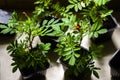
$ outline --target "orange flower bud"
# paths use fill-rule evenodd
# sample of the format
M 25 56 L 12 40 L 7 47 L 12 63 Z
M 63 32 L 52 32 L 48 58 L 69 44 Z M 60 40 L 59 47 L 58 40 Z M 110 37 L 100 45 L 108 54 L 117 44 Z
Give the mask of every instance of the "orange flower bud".
M 75 27 L 75 29 L 79 30 L 80 28 L 80 26 L 78 25 L 73 26 Z

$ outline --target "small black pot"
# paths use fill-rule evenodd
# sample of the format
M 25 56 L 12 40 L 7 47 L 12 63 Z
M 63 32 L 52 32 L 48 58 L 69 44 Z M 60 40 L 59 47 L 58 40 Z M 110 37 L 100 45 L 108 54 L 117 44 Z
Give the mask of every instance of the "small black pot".
M 66 70 L 64 76 L 65 74 L 65 80 L 91 80 L 91 74 L 90 69 L 86 67 L 84 71 L 78 74 L 80 75 L 76 76 L 75 77 L 74 70 L 74 69 L 69 70 L 69 69 Z
M 30 77 L 23 80 L 46 80 L 46 79 L 45 75 L 44 75 L 40 73 L 35 73 Z
M 50 64 L 49 63 L 45 63 L 45 67 L 44 68 L 38 67 L 34 69 L 33 67 L 26 68 L 20 69 L 19 69 L 22 75 L 23 80 L 45 80 L 45 75 L 43 73 L 48 67 L 49 69 Z
M 120 80 L 120 49 L 118 49 L 114 54 L 110 61 L 109 62 L 110 69 L 111 71 L 111 80 Z
M 103 28 L 105 28 L 109 31 L 108 32 L 104 34 L 100 34 L 98 38 L 94 38 L 94 37 L 91 38 L 92 42 L 93 42 L 97 44 L 102 43 L 106 41 L 110 40 L 114 30 L 116 29 L 117 25 L 117 20 L 116 22 L 115 17 L 114 19 L 112 15 L 111 15 L 107 17 L 108 19 L 108 20 L 103 22 Z
M 76 70 L 76 65 L 72 66 L 71 67 L 68 63 L 68 61 L 64 61 L 63 58 L 63 57 L 60 58 L 60 62 L 66 69 L 64 75 L 65 76 L 65 80 L 90 80 L 91 78 L 91 72 L 88 66 L 91 62 L 92 60 L 92 56 L 91 58 L 85 65 L 84 70 L 82 67 L 82 70 L 84 71 L 80 72 L 78 70 L 79 74 L 78 76 L 75 75 L 74 70 Z M 80 55 L 84 57 L 86 54 L 89 54 L 89 51 L 83 47 L 81 47 L 81 49 L 78 53 L 82 54 Z M 78 58 L 75 64 L 78 64 L 80 60 Z

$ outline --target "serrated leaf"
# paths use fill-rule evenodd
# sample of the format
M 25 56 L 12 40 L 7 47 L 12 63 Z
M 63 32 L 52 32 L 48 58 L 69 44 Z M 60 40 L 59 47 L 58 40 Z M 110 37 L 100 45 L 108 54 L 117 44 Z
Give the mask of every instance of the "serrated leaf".
M 69 63 L 72 67 L 75 63 L 75 59 L 74 55 L 72 55 L 69 61 Z
M 99 6 L 104 5 L 111 0 L 94 0 L 95 4 Z
M 16 63 L 12 63 L 11 66 L 17 65 L 16 64 Z
M 46 25 L 48 21 L 49 20 L 44 20 L 42 24 L 42 25 Z
M 60 27 L 61 23 L 58 23 L 52 26 L 52 28 L 56 31 L 61 31 Z
M 71 50 L 69 51 L 65 51 L 63 54 L 63 56 L 70 55 L 71 54 Z
M 92 31 L 96 30 L 97 26 L 97 23 L 94 23 L 91 28 Z
M 7 28 L 8 27 L 4 25 L 0 25 L 0 28 L 5 29 L 3 28 Z
M 71 58 L 71 55 L 66 55 L 64 59 L 65 61 Z
M 107 16 L 112 15 L 110 14 L 114 11 L 112 10 L 105 10 L 102 14 L 101 16 L 102 18 Z
M 49 22 L 48 20 L 48 25 L 52 24 L 53 23 L 55 19 L 53 17 Z
M 74 51 L 76 51 L 80 50 L 80 48 L 75 48 Z
M 1 33 L 6 34 L 10 32 L 12 30 L 8 28 L 7 28 L 3 30 L 2 29 Z
M 40 1 L 36 1 L 36 2 L 33 3 L 35 4 L 40 4 L 41 2 Z
M 93 70 L 93 73 L 95 77 L 99 78 L 99 73 L 98 75 L 97 71 Z
M 72 0 L 76 3 L 79 1 L 76 0 Z
M 76 3 L 72 0 L 67 0 L 69 1 L 69 3 L 73 4 Z
M 71 22 L 76 20 L 76 16 L 75 15 L 71 15 L 70 20 Z
M 89 33 L 88 37 L 91 38 L 93 36 L 93 32 Z
M 80 3 L 78 3 L 78 6 L 79 10 L 82 10 L 82 7 Z
M 101 68 L 97 67 L 92 68 L 95 70 L 101 70 Z
M 54 31 L 52 32 L 51 32 L 45 35 L 50 36 L 59 36 L 63 33 L 59 31 Z
M 71 47 L 67 47 L 69 48 L 65 48 L 64 51 L 69 51 L 70 50 L 71 52 Z
M 75 53 L 75 55 L 74 53 L 75 57 L 78 57 L 76 58 L 80 57 L 80 54 Z
M 16 72 L 18 67 L 16 66 L 14 66 L 12 70 L 13 73 Z
M 67 10 L 69 10 L 75 6 L 71 4 L 72 5 L 68 5 L 67 8 Z
M 49 50 L 51 45 L 50 43 L 46 43 L 44 47 L 44 50 Z
M 103 34 L 107 32 L 107 29 L 99 29 L 101 30 L 97 31 L 99 34 Z
M 62 18 L 62 21 L 66 23 L 70 21 L 69 20 L 68 18 Z
M 102 21 L 100 20 L 97 21 L 93 24 L 91 29 L 92 31 L 96 31 L 100 29 L 102 25 Z
M 89 0 L 85 0 L 85 4 L 88 6 L 90 3 L 90 1 Z
M 98 38 L 98 33 L 96 32 L 94 32 L 94 37 L 97 38 Z
M 54 20 L 53 24 L 59 23 L 60 20 L 58 19 L 56 20 Z
M 78 6 L 79 5 L 75 4 L 74 9 L 77 13 L 78 11 Z

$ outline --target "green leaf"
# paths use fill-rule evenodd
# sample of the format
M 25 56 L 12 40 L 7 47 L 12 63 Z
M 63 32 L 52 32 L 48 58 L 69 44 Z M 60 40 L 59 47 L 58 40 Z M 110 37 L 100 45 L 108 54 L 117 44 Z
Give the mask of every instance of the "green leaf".
M 52 24 L 53 23 L 55 19 L 53 17 L 48 23 L 48 25 Z
M 107 32 L 107 29 L 99 29 L 101 30 L 97 31 L 99 34 L 103 34 Z
M 79 58 L 77 57 L 80 57 L 80 54 L 77 54 L 76 52 L 75 57 Z
M 44 47 L 44 50 L 49 50 L 51 45 L 50 43 L 46 43 Z
M 61 31 L 60 27 L 61 23 L 57 23 L 53 25 L 52 28 L 56 31 Z
M 95 22 L 92 26 L 91 30 L 93 31 L 97 30 L 101 28 L 102 24 L 101 20 L 99 20 Z
M 61 20 L 58 19 L 56 20 L 54 20 L 53 24 L 57 24 L 61 22 L 58 22 Z
M 42 24 L 42 25 L 46 25 L 48 21 L 49 20 L 44 20 Z
M 78 48 L 75 48 L 74 51 L 76 51 L 80 50 L 79 46 Z M 73 47 L 75 46 L 74 44 Z
M 99 76 L 97 72 L 98 71 L 93 70 L 93 73 L 95 77 L 99 78 Z
M 69 10 L 73 8 L 75 6 L 72 4 L 67 6 L 67 10 Z
M 63 54 L 63 56 L 70 55 L 71 54 L 71 50 L 69 51 L 65 51 Z
M 73 4 L 76 3 L 72 0 L 67 0 L 69 1 L 69 3 Z
M 104 5 L 111 0 L 92 0 L 96 3 L 95 4 L 99 6 Z
M 18 67 L 16 66 L 14 66 L 12 70 L 13 73 L 16 72 Z
M 79 5 L 75 4 L 74 9 L 77 13 L 78 11 L 78 6 Z
M 55 31 L 51 32 L 45 35 L 50 36 L 59 36 L 63 33 L 60 31 Z
M 79 10 L 82 10 L 82 7 L 80 3 L 78 3 L 78 6 Z
M 11 66 L 15 66 L 16 64 L 17 63 L 12 63 Z
M 67 47 L 69 48 L 65 48 L 64 51 L 69 51 L 70 50 L 71 52 L 71 47 Z
M 106 10 L 103 12 L 102 13 L 101 17 L 103 18 L 107 16 L 112 15 L 110 14 L 114 11 L 112 10 Z
M 8 27 L 4 25 L 0 25 L 0 28 L 5 29 L 3 28 L 7 28 Z
M 89 0 L 85 0 L 85 4 L 88 6 L 90 3 L 90 1 Z
M 98 38 L 98 33 L 96 32 L 94 32 L 94 37 L 97 38 Z
M 66 55 L 64 59 L 65 61 L 71 58 L 72 55 Z
M 42 1 L 38 1 L 34 2 L 34 4 L 40 4 L 41 2 Z
M 72 0 L 76 3 L 79 1 L 76 0 Z
M 75 59 L 74 55 L 72 55 L 69 61 L 69 64 L 73 66 L 75 63 Z
M 7 28 L 3 30 L 2 29 L 1 33 L 6 34 L 10 32 L 12 30 L 8 28 Z
M 88 36 L 90 39 L 93 35 L 93 32 L 90 32 Z
M 95 70 L 101 70 L 101 68 L 97 67 L 92 68 Z
M 71 22 L 76 20 L 76 16 L 75 15 L 71 15 L 70 18 L 70 20 Z

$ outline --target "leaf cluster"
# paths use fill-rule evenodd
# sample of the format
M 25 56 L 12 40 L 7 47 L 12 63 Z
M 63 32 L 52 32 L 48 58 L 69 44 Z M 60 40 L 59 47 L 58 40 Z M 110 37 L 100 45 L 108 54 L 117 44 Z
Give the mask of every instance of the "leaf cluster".
M 36 36 L 43 36 L 47 35 L 52 36 L 57 36 L 61 35 L 62 31 L 60 29 L 60 25 L 62 24 L 58 23 L 59 20 L 52 19 L 50 20 L 43 20 L 43 22 L 41 25 L 39 22 L 38 23 L 34 17 L 30 17 L 25 13 L 24 13 L 27 19 L 25 20 L 23 20 L 17 19 L 18 18 L 17 13 L 14 12 L 14 14 L 16 14 L 17 18 L 14 16 L 13 18 L 12 16 L 11 23 L 8 24 L 8 25 L 10 24 L 10 26 L 14 26 L 14 29 L 17 34 L 20 34 L 20 36 L 13 42 L 9 44 L 7 48 L 8 52 L 9 54 L 10 52 L 10 56 L 12 56 L 14 62 L 12 64 L 13 68 L 13 72 L 14 72 L 19 68 L 21 69 L 26 67 L 27 68 L 31 67 L 35 68 L 41 66 L 39 67 L 43 68 L 45 67 L 45 63 L 49 61 L 49 60 L 46 55 L 45 53 L 49 53 L 48 52 L 50 49 L 50 45 L 52 44 L 48 43 L 45 44 L 43 43 L 42 42 L 38 44 L 34 47 L 33 46 L 33 41 Z M 24 40 L 22 41 L 21 39 L 19 42 L 19 40 L 24 33 L 26 35 Z M 7 30 L 10 27 L 6 27 Z M 17 22 L 13 22 L 12 24 L 12 21 L 16 21 Z M 12 28 L 9 29 L 13 30 Z
M 91 74 L 93 73 L 98 79 L 99 77 L 96 71 L 98 68 L 95 67 L 93 62 L 91 65 L 86 65 L 91 61 L 89 60 L 94 59 L 95 54 L 98 54 L 102 48 L 102 46 L 96 47 L 92 46 L 89 48 L 89 52 L 81 52 L 82 48 L 81 47 L 81 41 L 82 41 L 84 36 L 88 35 L 90 39 L 92 37 L 98 38 L 99 36 L 100 35 L 106 33 L 107 31 L 108 30 L 103 27 L 103 22 L 107 20 L 107 16 L 111 15 L 112 11 L 107 8 L 106 5 L 109 1 L 110 0 L 71 0 L 65 1 L 66 3 L 66 5 L 62 5 L 60 1 L 58 0 L 57 1 L 49 0 L 51 3 L 47 5 L 47 7 L 43 9 L 45 10 L 42 13 L 46 15 L 47 14 L 53 15 L 56 17 L 61 18 L 62 22 L 60 25 L 63 29 L 64 28 L 67 26 L 67 31 L 62 33 L 63 34 L 58 37 L 58 43 L 56 48 L 55 51 L 61 58 L 62 56 L 63 61 L 67 62 L 67 63 L 70 67 L 71 68 L 75 68 L 74 71 L 75 74 L 77 75 L 85 69 L 84 67 L 87 66 L 88 70 L 90 73 Z M 48 34 L 49 36 L 52 34 Z M 47 8 L 48 6 L 50 8 Z M 46 8 L 47 11 L 45 11 Z M 40 1 L 42 0 L 38 0 Z M 44 0 L 43 2 L 45 2 Z M 43 5 L 42 3 L 41 5 Z M 46 21 L 45 23 L 47 23 Z M 60 31 L 60 28 L 59 29 Z
M 20 43 L 17 42 L 19 41 L 16 41 L 10 44 L 9 45 L 7 48 L 7 49 L 10 54 L 10 57 L 11 55 L 13 61 L 15 61 L 10 65 L 14 66 L 13 68 L 13 72 L 15 72 L 18 68 L 23 69 L 21 68 L 26 68 L 35 67 L 33 68 L 41 67 L 43 69 L 45 68 L 44 64 L 47 60 L 48 62 L 48 59 L 46 55 L 46 53 L 48 53 L 49 48 L 50 50 L 50 43 L 46 43 L 46 44 L 43 43 L 37 44 L 37 47 L 30 49 L 29 48 L 26 41 L 20 41 Z
M 12 14 L 12 19 L 9 19 L 9 20 L 7 25 L 1 24 L 0 25 L 1 30 L 0 33 L 5 34 L 9 33 L 12 34 L 17 33 L 16 30 L 16 25 L 18 25 L 17 21 L 18 19 L 18 17 L 16 13 L 14 11 Z
M 9 20 L 8 27 L 1 25 L 0 27 L 4 29 L 0 32 L 3 33 L 9 33 L 7 32 L 13 33 L 26 34 L 27 36 L 24 41 L 19 41 L 21 42 L 15 41 L 16 42 L 10 44 L 7 49 L 13 58 L 14 62 L 15 61 L 12 65 L 14 66 L 13 72 L 14 70 L 15 72 L 18 67 L 22 68 L 26 66 L 30 67 L 31 66 L 35 67 L 39 65 L 45 66 L 43 65 L 45 60 L 46 62 L 46 57 L 45 53 L 49 53 L 48 52 L 50 48 L 50 44 L 48 43 L 44 44 L 44 43 L 37 44 L 36 48 L 32 46 L 33 40 L 36 36 L 53 36 L 58 37 L 58 43 L 55 50 L 54 51 L 59 54 L 60 57 L 62 57 L 63 61 L 66 61 L 70 68 L 74 69 L 74 72 L 72 71 L 75 75 L 77 75 L 86 69 L 92 74 L 93 73 L 96 77 L 100 78 L 99 77 L 96 71 L 99 69 L 94 66 L 94 63 L 90 63 L 91 59 L 94 59 L 94 54 L 97 54 L 102 47 L 97 47 L 91 46 L 87 52 L 85 49 L 85 53 L 83 50 L 81 46 L 81 42 L 82 42 L 84 36 L 88 35 L 90 39 L 92 37 L 98 38 L 100 34 L 104 34 L 108 31 L 103 27 L 103 22 L 107 20 L 107 16 L 111 15 L 112 11 L 107 8 L 106 5 L 109 0 L 69 0 L 63 1 L 67 3 L 64 6 L 60 0 L 38 0 L 34 2 L 36 6 L 34 11 L 33 12 L 33 16 L 28 16 L 25 12 L 24 15 L 26 16 L 26 20 L 20 20 L 15 12 L 13 14 L 12 19 Z M 54 16 L 53 18 L 48 20 L 44 18 L 50 15 Z M 61 19 L 61 22 L 59 22 L 59 18 Z M 58 19 L 55 19 L 56 16 Z

